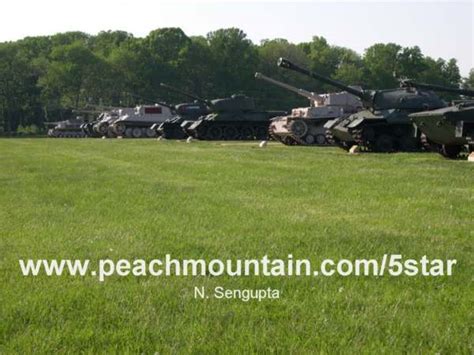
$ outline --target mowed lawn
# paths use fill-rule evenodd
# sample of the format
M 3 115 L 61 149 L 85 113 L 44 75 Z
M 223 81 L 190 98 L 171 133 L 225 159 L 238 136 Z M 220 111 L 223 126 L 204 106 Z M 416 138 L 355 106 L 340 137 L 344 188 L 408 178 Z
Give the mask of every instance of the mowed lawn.
M 274 143 L 261 150 L 257 143 L 181 142 L 148 140 L 42 139 L 0 139 L 0 353 L 130 352 L 135 353 L 211 353 L 276 352 L 280 353 L 333 352 L 473 353 L 473 311 L 474 165 L 465 161 L 448 161 L 435 154 L 370 154 L 351 156 L 336 148 L 288 147 Z M 17 259 L 90 259 L 93 264 L 100 259 L 161 259 L 168 253 L 180 258 L 283 258 L 290 254 L 317 262 L 324 258 L 381 258 L 383 254 L 402 254 L 405 258 L 458 259 L 452 277 L 358 277 L 354 276 L 312 277 L 111 277 L 100 283 L 96 276 L 22 277 Z M 239 300 L 193 299 L 194 286 L 257 289 L 271 287 L 281 290 L 281 299 L 243 302 Z

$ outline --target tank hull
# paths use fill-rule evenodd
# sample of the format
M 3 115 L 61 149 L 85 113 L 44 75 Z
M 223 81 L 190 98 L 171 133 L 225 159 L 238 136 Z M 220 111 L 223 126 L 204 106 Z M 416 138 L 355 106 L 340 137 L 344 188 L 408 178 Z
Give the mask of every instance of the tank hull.
M 455 158 L 459 156 L 466 147 L 469 152 L 474 151 L 474 102 L 467 102 L 441 109 L 410 114 L 410 118 L 427 138 L 440 146 L 440 153 L 449 158 Z
M 269 127 L 271 118 L 285 114 L 285 112 L 276 111 L 274 112 L 256 112 L 234 113 L 220 113 L 212 114 L 200 119 L 185 127 L 185 131 L 194 138 L 204 140 L 267 140 L 269 137 Z
M 414 124 L 410 120 L 407 113 L 394 110 L 388 110 L 376 113 L 368 110 L 365 110 L 343 118 L 326 126 L 328 130 L 328 136 L 330 136 L 346 149 L 349 149 L 351 145 L 358 145 L 363 151 L 382 152 L 405 152 L 422 151 L 422 146 L 419 132 Z
M 148 122 L 146 121 L 142 122 L 128 121 L 122 120 L 124 121 L 117 121 L 110 125 L 110 129 L 111 133 L 115 136 L 120 136 L 128 138 L 152 138 L 157 136 L 156 131 L 150 128 L 155 122 Z
M 50 122 L 45 124 L 50 126 L 54 125 L 55 126 L 49 129 L 47 135 L 52 138 L 82 138 L 86 136 L 82 128 L 85 122 L 80 119 L 71 119 L 63 121 L 54 123 Z
M 166 139 L 184 139 L 188 137 L 188 133 L 184 130 L 182 126 L 183 122 L 185 122 L 185 118 L 181 117 L 182 116 L 177 116 L 162 123 L 155 126 L 155 130 L 158 135 Z M 189 125 L 198 119 L 194 120 L 186 120 Z
M 309 118 L 290 116 L 282 116 L 272 120 L 269 127 L 269 133 L 270 137 L 287 145 L 313 145 L 318 146 L 325 145 L 329 145 L 329 144 L 326 138 L 324 125 L 328 120 L 328 118 Z
M 48 136 L 52 138 L 82 138 L 86 137 L 86 136 L 82 129 L 57 129 L 53 128 L 48 130 Z

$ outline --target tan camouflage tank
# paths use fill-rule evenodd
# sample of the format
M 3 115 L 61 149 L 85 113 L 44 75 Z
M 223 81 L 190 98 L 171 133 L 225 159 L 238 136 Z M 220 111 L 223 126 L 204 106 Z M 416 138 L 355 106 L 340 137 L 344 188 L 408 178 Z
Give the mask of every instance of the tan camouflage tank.
M 292 109 L 291 114 L 286 116 L 280 116 L 273 119 L 269 127 L 269 134 L 274 139 L 288 145 L 327 145 L 325 123 L 330 120 L 340 117 L 346 114 L 354 113 L 362 109 L 362 104 L 359 98 L 346 92 L 322 94 L 317 94 L 298 88 L 268 77 L 260 73 L 256 73 L 255 77 L 298 94 L 310 100 L 310 107 L 296 108 Z

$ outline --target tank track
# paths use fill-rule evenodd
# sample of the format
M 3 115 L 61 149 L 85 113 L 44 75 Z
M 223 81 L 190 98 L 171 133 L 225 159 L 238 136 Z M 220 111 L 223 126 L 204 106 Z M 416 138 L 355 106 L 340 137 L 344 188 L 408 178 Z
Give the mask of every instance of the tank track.
M 269 138 L 281 143 L 285 144 L 284 140 L 281 137 L 274 133 L 273 129 L 269 125 L 268 132 Z
M 420 140 L 423 151 L 428 152 L 437 152 L 439 153 L 441 149 L 441 146 L 435 143 L 430 141 L 425 134 L 422 133 L 420 136 Z
M 211 125 L 201 124 L 188 133 L 195 138 L 205 140 L 268 140 L 270 136 L 269 133 L 269 127 L 265 124 L 245 125 L 247 124 L 237 125 L 215 124 Z M 226 130 L 235 130 L 233 136 L 226 136 L 225 131 Z
M 326 140 L 328 143 L 328 145 L 331 145 L 336 146 L 343 149 L 347 151 L 351 148 L 346 146 L 346 144 L 340 141 L 340 140 L 333 136 L 332 132 L 330 130 L 326 130 L 326 135 L 325 133 Z
M 56 131 L 57 132 L 52 131 L 54 132 L 48 132 L 48 136 L 52 138 L 84 138 L 87 136 L 86 135 L 83 131 L 79 132 Z
M 349 129 L 349 132 L 354 139 L 354 144 L 358 145 L 361 151 L 370 152 L 396 152 L 400 151 L 409 152 L 422 151 L 422 145 L 420 139 L 411 137 L 407 132 L 403 132 L 406 127 L 401 126 L 397 127 L 382 127 L 385 129 L 379 129 L 381 128 L 376 126 L 374 127 L 370 127 L 374 129 L 372 140 L 368 140 L 364 132 L 365 127 Z M 388 150 L 377 146 L 377 140 L 383 136 L 391 137 L 392 148 Z M 397 129 L 398 129 L 403 133 L 397 134 L 391 133 Z
M 349 130 L 353 138 L 354 136 L 354 144 L 358 146 L 361 151 L 368 151 L 372 150 L 369 148 L 371 148 L 368 141 L 365 140 L 363 134 L 363 130 L 361 129 L 356 129 L 352 130 Z

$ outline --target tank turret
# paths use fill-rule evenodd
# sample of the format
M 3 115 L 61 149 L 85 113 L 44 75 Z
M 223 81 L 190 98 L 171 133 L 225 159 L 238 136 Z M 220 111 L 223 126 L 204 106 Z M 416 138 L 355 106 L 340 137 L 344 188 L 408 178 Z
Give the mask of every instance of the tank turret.
M 391 109 L 408 110 L 414 111 L 419 110 L 425 110 L 443 107 L 445 104 L 441 99 L 430 91 L 422 91 L 415 87 L 405 86 L 402 84 L 400 88 L 381 90 L 367 90 L 357 89 L 353 87 L 300 67 L 286 59 L 280 58 L 278 61 L 278 66 L 295 71 L 330 85 L 348 92 L 360 98 L 364 104 L 365 107 L 375 111 L 380 110 L 387 110 Z

